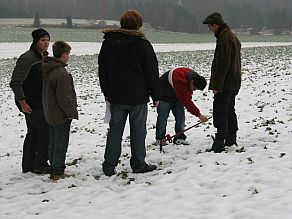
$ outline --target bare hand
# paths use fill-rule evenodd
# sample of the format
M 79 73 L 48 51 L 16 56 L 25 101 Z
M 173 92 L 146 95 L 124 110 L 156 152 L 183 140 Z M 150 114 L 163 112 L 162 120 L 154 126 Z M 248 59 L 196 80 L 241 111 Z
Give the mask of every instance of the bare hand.
M 31 107 L 26 103 L 25 99 L 19 101 L 21 108 L 22 112 L 30 114 L 32 111 Z
M 208 117 L 204 115 L 201 114 L 198 118 L 199 118 L 201 122 L 207 122 L 208 121 Z
M 152 105 L 151 106 L 152 108 L 156 108 L 159 104 L 159 101 L 153 101 Z
M 213 91 L 213 94 L 216 94 L 220 91 L 215 90 L 211 90 Z

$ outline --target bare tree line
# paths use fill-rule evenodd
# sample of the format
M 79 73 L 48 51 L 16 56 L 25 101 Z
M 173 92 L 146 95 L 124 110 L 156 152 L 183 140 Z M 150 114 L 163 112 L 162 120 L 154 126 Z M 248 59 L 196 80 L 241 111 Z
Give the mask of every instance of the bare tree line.
M 95 19 L 107 19 L 118 20 L 123 11 L 129 9 L 137 9 L 142 13 L 145 21 L 155 28 L 168 30 L 194 33 L 198 33 L 206 30 L 201 23 L 205 16 L 214 11 L 220 12 L 228 23 L 234 28 L 251 27 L 256 31 L 265 27 L 276 29 L 292 29 L 292 7 L 291 0 L 203 0 L 61 0 L 63 1 L 55 0 L 1 0 L 0 11 L 0 17 L 5 18 L 13 17 L 14 18 L 21 18 L 34 17 L 37 13 L 42 18 L 65 18 L 69 16 L 74 20 L 74 18 Z

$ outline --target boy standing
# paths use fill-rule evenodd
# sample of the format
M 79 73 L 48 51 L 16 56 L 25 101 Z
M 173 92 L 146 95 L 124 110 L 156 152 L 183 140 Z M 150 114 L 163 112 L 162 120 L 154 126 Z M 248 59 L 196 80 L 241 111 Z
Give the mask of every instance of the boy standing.
M 166 132 L 167 120 L 171 110 L 175 118 L 175 132 L 178 133 L 184 130 L 185 124 L 185 116 L 184 107 L 192 114 L 199 118 L 202 123 L 208 121 L 208 118 L 200 113 L 200 111 L 192 101 L 192 97 L 193 91 L 198 90 L 203 90 L 206 86 L 207 83 L 204 77 L 201 76 L 193 70 L 189 68 L 179 67 L 166 72 L 161 76 L 159 80 L 161 89 L 161 99 L 157 109 L 158 115 L 156 125 L 156 144 L 164 145 L 167 143 L 164 141 Z M 173 142 L 176 144 L 188 144 L 185 142 L 186 136 L 183 134 L 175 137 Z
M 46 57 L 42 65 L 43 75 L 43 88 L 42 92 L 45 117 L 49 125 L 50 142 L 49 143 L 49 159 L 52 169 L 50 178 L 54 180 L 63 179 L 63 178 L 72 176 L 72 175 L 64 173 L 66 156 L 69 140 L 70 127 L 72 119 L 78 119 L 77 100 L 72 77 L 65 68 L 69 59 L 71 47 L 66 43 L 62 41 L 56 41 L 52 47 L 54 57 Z

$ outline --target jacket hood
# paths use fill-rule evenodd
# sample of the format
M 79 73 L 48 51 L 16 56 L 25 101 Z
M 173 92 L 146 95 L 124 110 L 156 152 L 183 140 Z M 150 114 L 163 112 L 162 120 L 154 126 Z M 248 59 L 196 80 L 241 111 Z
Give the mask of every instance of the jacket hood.
M 146 40 L 144 33 L 138 30 L 131 30 L 120 28 L 118 29 L 109 29 L 103 30 L 105 42 L 106 43 L 111 47 L 115 52 L 122 53 L 127 50 L 127 49 L 133 45 L 138 41 L 142 39 Z
M 66 64 L 60 60 L 52 57 L 45 57 L 42 64 L 42 68 L 43 74 L 44 76 L 48 75 L 54 70 L 60 67 L 64 67 L 68 65 Z

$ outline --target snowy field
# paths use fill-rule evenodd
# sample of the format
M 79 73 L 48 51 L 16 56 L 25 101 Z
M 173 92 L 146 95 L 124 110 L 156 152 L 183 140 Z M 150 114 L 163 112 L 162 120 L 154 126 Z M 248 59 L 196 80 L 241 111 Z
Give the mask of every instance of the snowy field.
M 215 132 L 211 121 L 187 132 L 188 140 L 192 144 L 187 146 L 175 146 L 170 144 L 164 148 L 165 153 L 160 153 L 158 147 L 153 145 L 155 134 L 156 111 L 149 107 L 146 161 L 158 165 L 158 170 L 144 174 L 133 174 L 129 165 L 130 150 L 129 143 L 129 131 L 127 126 L 124 135 L 122 154 L 117 170 L 118 174 L 112 177 L 104 176 L 101 168 L 108 125 L 103 123 L 105 104 L 97 81 L 97 55 L 93 55 L 99 50 L 97 44 L 72 44 L 72 55 L 68 68 L 73 75 L 78 97 L 80 120 L 72 122 L 70 141 L 66 161 L 67 171 L 77 176 L 53 183 L 47 175 L 23 174 L 21 168 L 22 145 L 26 129 L 23 115 L 18 112 L 14 104 L 12 92 L 8 85 L 16 59 L 10 59 L 18 56 L 28 48 L 29 44 L 0 44 L 1 51 L 0 68 L 0 140 L 1 144 L 0 149 L 0 219 L 39 218 L 43 219 L 60 218 L 110 218 L 127 219 L 131 218 L 176 219 L 184 218 L 193 219 L 226 218 L 239 219 L 243 218 L 270 219 L 289 219 L 292 215 L 292 79 L 292 44 L 282 45 L 265 43 L 261 48 L 258 44 L 244 44 L 242 52 L 243 60 L 243 77 L 242 88 L 237 99 L 237 110 L 239 123 L 238 146 L 229 147 L 226 153 L 217 154 L 204 152 L 206 148 L 210 148 L 212 143 L 211 136 Z M 214 44 L 198 45 L 198 49 L 192 49 L 192 45 L 173 45 L 160 50 L 155 46 L 157 53 L 161 73 L 175 66 L 184 66 L 191 67 L 209 79 L 211 62 L 213 57 Z M 204 114 L 211 115 L 213 94 L 206 89 L 202 92 L 195 91 L 193 99 Z M 197 123 L 198 119 L 187 112 L 187 127 Z M 174 118 L 170 115 L 167 133 L 174 134 Z M 8 53 L 13 50 L 13 54 Z

